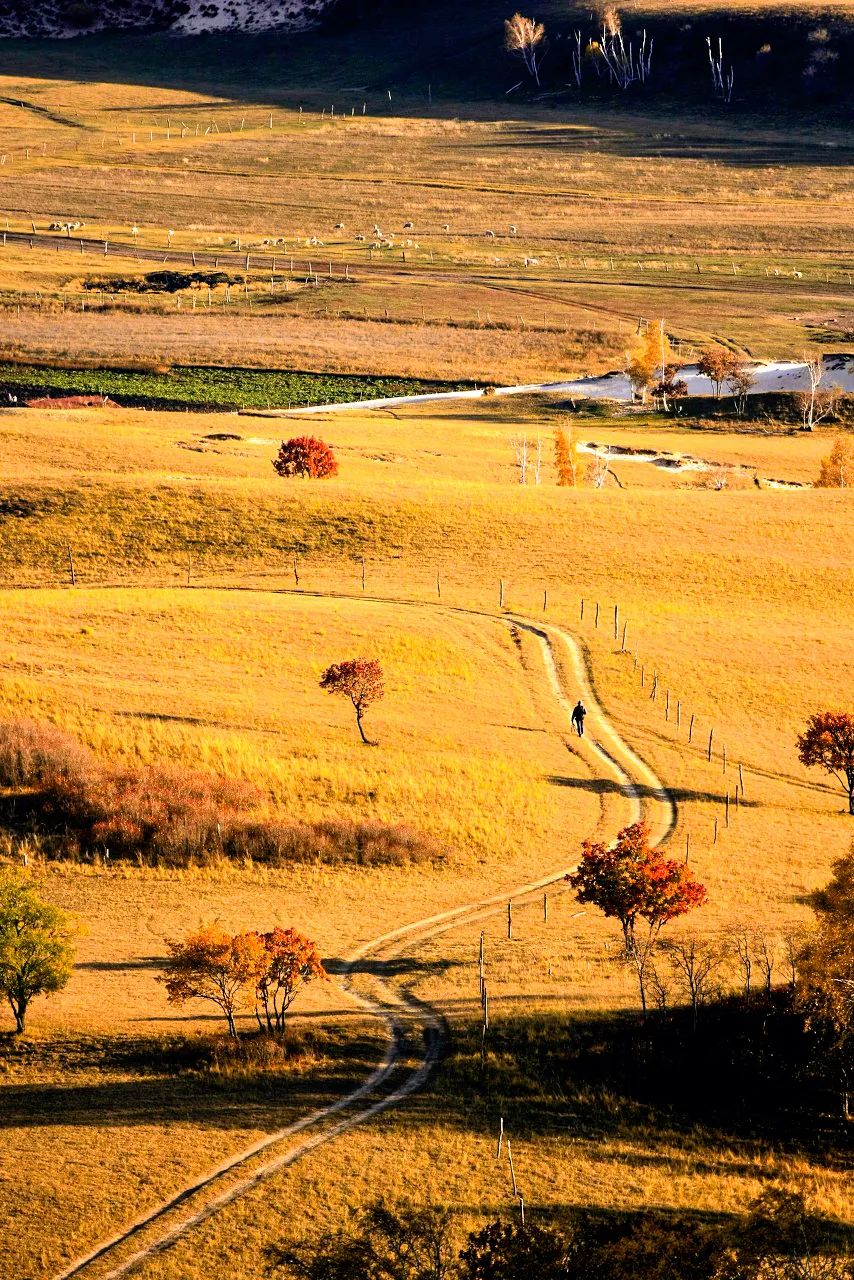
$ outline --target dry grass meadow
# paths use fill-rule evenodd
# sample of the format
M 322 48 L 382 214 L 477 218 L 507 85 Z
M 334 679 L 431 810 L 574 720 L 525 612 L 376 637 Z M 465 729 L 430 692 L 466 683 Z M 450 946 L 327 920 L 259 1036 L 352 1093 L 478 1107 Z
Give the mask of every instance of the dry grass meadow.
M 81 920 L 76 967 L 66 991 L 34 1005 L 26 1038 L 0 1040 L 0 1274 L 42 1280 L 223 1160 L 356 1086 L 385 1053 L 384 1029 L 334 982 L 312 985 L 295 1006 L 286 1050 L 265 1060 L 228 1055 L 204 1006 L 170 1007 L 156 978 L 168 940 L 207 920 L 231 929 L 292 925 L 315 938 L 334 975 L 352 950 L 390 929 L 569 868 L 592 832 L 610 836 L 629 816 L 626 798 L 570 733 L 536 638 L 516 618 L 562 627 L 578 639 L 600 701 L 617 730 L 672 791 L 678 815 L 669 843 L 710 890 L 696 927 L 709 936 L 744 926 L 763 930 L 784 983 L 787 937 L 810 919 L 806 899 L 852 842 L 841 790 L 798 763 L 794 739 L 811 711 L 848 705 L 854 676 L 851 491 L 769 488 L 769 479 L 811 486 L 834 432 L 797 433 L 781 423 L 593 415 L 552 395 L 313 416 L 0 407 L 0 717 L 52 720 L 116 766 L 168 764 L 260 786 L 262 816 L 303 823 L 329 818 L 399 824 L 436 841 L 438 856 L 405 866 L 211 864 L 178 869 L 42 860 L 34 832 L 3 837 L 2 857 L 29 861 L 44 894 Z M 522 383 L 620 368 L 641 320 L 661 317 L 686 354 L 713 340 L 760 358 L 852 349 L 851 133 L 830 109 L 760 115 L 699 108 L 672 119 L 663 106 L 435 99 L 408 82 L 389 108 L 386 87 L 355 55 L 312 79 L 298 47 L 281 63 L 251 42 L 217 64 L 153 36 L 120 65 L 98 39 L 0 49 L 0 309 L 5 361 L 97 369 L 211 365 Z M 448 1020 L 449 1051 L 423 1092 L 244 1194 L 134 1272 L 146 1280 L 261 1280 L 267 1243 L 344 1224 L 379 1193 L 451 1207 L 461 1231 L 514 1208 L 508 1177 L 493 1159 L 498 1114 L 506 1115 L 529 1212 L 559 1221 L 576 1207 L 734 1215 L 768 1185 L 804 1189 L 819 1213 L 854 1227 L 850 1148 L 838 1130 L 810 1134 L 689 1116 L 570 1079 L 548 1055 L 573 1029 L 633 1009 L 636 997 L 608 923 L 556 886 L 545 921 L 539 901 L 519 908 L 511 942 L 501 913 L 406 945 L 386 978 Z M 614 454 L 608 486 L 558 487 L 552 434 L 571 426 L 579 443 L 693 456 L 712 470 L 666 469 Z M 328 664 L 362 653 L 382 660 L 388 693 L 366 720 L 376 747 L 362 746 L 350 708 L 317 686 Z M 341 472 L 319 483 L 279 480 L 270 464 L 281 439 L 310 430 L 332 444 Z M 230 286 L 140 294 L 109 283 L 193 266 L 232 274 Z M 484 928 L 494 1047 L 479 1077 L 477 949 Z M 623 7 L 703 23 L 718 0 Z M 519 485 L 514 454 L 521 436 L 542 453 L 541 484 Z M 776 23 L 781 5 L 738 0 L 726 9 Z M 815 22 L 850 20 L 849 3 L 822 0 Z M 68 218 L 86 224 L 75 234 L 47 231 Z M 112 1262 L 104 1257 L 83 1274 L 103 1280 Z M 370 250 L 375 223 L 394 246 Z M 374 990 L 368 965 L 356 990 Z
M 619 729 L 675 792 L 679 812 L 673 848 L 690 839 L 692 864 L 711 892 L 701 923 L 706 932 L 753 920 L 772 936 L 782 977 L 785 932 L 809 918 L 803 902 L 851 840 L 839 793 L 797 765 L 793 736 L 812 708 L 842 703 L 852 680 L 850 554 L 841 530 L 851 518 L 847 493 L 697 489 L 695 480 L 637 463 L 619 466 L 623 490 L 556 487 L 550 435 L 560 407 L 480 404 L 468 409 L 330 415 L 321 425 L 341 459 L 340 477 L 315 485 L 280 481 L 269 468 L 274 441 L 298 419 L 112 411 L 6 413 L 2 421 L 9 492 L 34 502 L 32 515 L 4 520 L 2 710 L 55 720 L 115 762 L 171 761 L 261 782 L 273 811 L 308 820 L 322 814 L 376 818 L 426 828 L 448 851 L 435 866 L 377 869 L 215 867 L 177 872 L 48 865 L 37 872 L 51 898 L 75 911 L 87 926 L 69 990 L 36 1008 L 28 1051 L 6 1051 L 13 1139 L 6 1156 L 31 1168 L 27 1207 L 17 1205 L 14 1250 L 40 1276 L 188 1179 L 320 1099 L 330 1099 L 380 1051 L 376 1024 L 354 1016 L 334 985 L 311 993 L 295 1010 L 296 1060 L 270 1076 L 193 1064 L 194 1037 L 212 1026 L 198 1010 L 170 1011 L 153 979 L 165 938 L 212 917 L 233 928 L 282 920 L 307 929 L 330 958 L 393 926 L 570 864 L 582 836 L 624 820 L 624 806 L 575 751 L 531 636 L 511 637 L 513 615 L 548 619 L 577 633 L 588 650 L 598 691 Z M 140 1271 L 148 1277 L 199 1277 L 240 1264 L 240 1275 L 261 1276 L 261 1248 L 271 1237 L 337 1223 L 376 1190 L 453 1204 L 463 1225 L 509 1204 L 503 1173 L 494 1166 L 491 1106 L 457 1114 L 467 1075 L 455 1058 L 418 1101 L 347 1137 L 239 1200 Z M 734 1211 L 767 1183 L 804 1186 L 828 1215 L 851 1220 L 850 1169 L 841 1155 L 699 1125 L 688 1137 L 676 1123 L 614 1115 L 607 1139 L 590 1123 L 561 1120 L 544 1080 L 541 1101 L 507 1098 L 528 1197 L 550 1215 L 572 1205 Z M 512 944 L 499 918 L 486 926 L 494 1025 L 632 1006 L 631 982 L 612 960 L 609 925 L 558 893 L 545 925 L 534 907 L 521 912 Z M 830 438 L 581 423 L 578 438 L 656 446 L 756 466 L 762 474 L 809 479 Z M 463 1045 L 477 1010 L 477 927 L 467 926 L 417 948 L 397 980 L 444 1011 Z M 322 666 L 353 651 L 380 655 L 388 675 L 388 698 L 370 714 L 377 749 L 361 747 L 349 711 L 316 687 Z M 521 488 L 515 478 L 512 441 L 521 431 L 544 438 L 543 484 Z M 746 802 L 723 821 L 738 762 L 744 766 Z M 628 655 L 612 640 L 613 603 L 628 622 Z M 60 1228 L 48 1245 L 36 1225 L 48 1211 Z M 79 585 L 67 586 L 66 544 L 74 549 Z M 649 701 L 651 671 L 659 671 L 660 698 Z M 706 739 L 715 726 L 715 761 L 706 762 Z M 240 440 L 207 440 L 226 426 Z

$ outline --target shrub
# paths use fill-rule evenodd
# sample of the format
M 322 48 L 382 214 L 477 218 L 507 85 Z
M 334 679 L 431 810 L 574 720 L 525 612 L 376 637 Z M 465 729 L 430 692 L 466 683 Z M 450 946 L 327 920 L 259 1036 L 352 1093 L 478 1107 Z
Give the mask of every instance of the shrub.
M 114 768 L 102 763 L 77 739 L 51 725 L 29 720 L 0 723 L 0 785 L 29 794 L 16 799 L 17 825 L 40 834 L 43 851 L 64 857 L 108 855 L 156 866 L 183 867 L 208 864 L 222 858 L 279 867 L 301 862 L 369 866 L 401 866 L 441 859 L 442 847 L 420 832 L 379 822 L 330 819 L 309 823 L 254 818 L 265 797 L 254 785 L 178 767 Z
M 275 470 L 282 477 L 322 478 L 333 476 L 338 473 L 338 464 L 330 447 L 317 438 L 307 436 L 294 438 L 282 443 L 279 453 L 273 464 Z
M 0 722 L 0 785 L 7 787 L 25 788 L 56 784 L 61 780 L 79 776 L 91 771 L 95 766 L 94 756 L 75 738 L 49 723 L 21 719 L 16 721 Z

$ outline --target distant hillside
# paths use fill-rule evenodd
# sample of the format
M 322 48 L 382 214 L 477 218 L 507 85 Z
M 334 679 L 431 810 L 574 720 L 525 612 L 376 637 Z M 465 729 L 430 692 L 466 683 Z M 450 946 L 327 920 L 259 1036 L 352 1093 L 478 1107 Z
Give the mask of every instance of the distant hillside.
M 644 76 L 622 85 L 602 55 L 604 6 L 596 0 L 537 0 L 536 5 L 514 0 L 387 0 L 0 0 L 0 36 L 59 37 L 88 36 L 69 45 L 0 46 L 0 69 L 5 75 L 50 73 L 85 80 L 102 76 L 105 59 L 124 77 L 144 83 L 203 87 L 205 92 L 252 92 L 272 102 L 305 102 L 354 91 L 418 109 L 442 110 L 448 104 L 482 102 L 511 112 L 525 104 L 563 111 L 585 108 L 691 113 L 702 119 L 711 111 L 749 112 L 775 123 L 783 107 L 813 124 L 847 116 L 854 93 L 854 0 L 617 0 L 617 25 L 625 57 L 636 66 L 643 48 Z M 546 24 L 538 83 L 504 50 L 504 20 L 518 6 Z M 720 63 L 721 86 L 712 82 L 710 47 Z M 174 40 L 179 35 L 203 38 Z

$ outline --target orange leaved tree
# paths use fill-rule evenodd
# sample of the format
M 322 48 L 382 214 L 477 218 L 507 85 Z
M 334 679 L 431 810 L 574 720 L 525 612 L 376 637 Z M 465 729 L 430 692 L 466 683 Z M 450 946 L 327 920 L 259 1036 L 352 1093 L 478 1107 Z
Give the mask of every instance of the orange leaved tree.
M 848 812 L 854 816 L 854 715 L 842 712 L 824 711 L 810 717 L 805 732 L 799 736 L 797 743 L 800 762 L 809 767 L 819 766 L 838 780 L 848 795 Z
M 642 1011 L 646 1013 L 646 980 L 648 965 L 660 933 L 666 923 L 705 903 L 706 888 L 695 880 L 687 866 L 665 857 L 649 844 L 649 829 L 646 823 L 640 822 L 620 830 L 615 844 L 609 848 L 600 842 L 584 841 L 579 867 L 567 877 L 580 902 L 595 905 L 608 917 L 618 919 L 622 927 L 625 956 L 636 968 Z M 638 930 L 638 922 L 646 927 Z
M 332 450 L 325 442 L 314 437 L 305 436 L 293 438 L 281 444 L 279 454 L 273 462 L 274 468 L 281 477 L 323 478 L 337 474 L 338 465 Z
M 256 1014 L 260 1028 L 280 1034 L 284 1031 L 285 1017 L 296 996 L 304 984 L 314 979 L 327 977 L 315 944 L 295 930 L 278 928 L 258 936 L 263 947 L 263 960 L 256 987 Z
M 230 1037 L 237 1039 L 235 1013 L 242 996 L 248 989 L 255 990 L 265 962 L 263 942 L 257 933 L 243 933 L 232 936 L 215 924 L 203 926 L 182 941 L 167 942 L 170 954 L 163 976 L 159 980 L 165 984 L 169 1002 L 178 1006 L 192 999 L 206 1000 L 215 1004 L 226 1018 Z
M 382 668 L 377 660 L 359 658 L 331 665 L 324 673 L 320 681 L 320 686 L 329 692 L 343 695 L 349 698 L 356 712 L 357 726 L 363 742 L 370 745 L 363 728 L 362 721 L 366 710 L 384 697 L 384 685 Z

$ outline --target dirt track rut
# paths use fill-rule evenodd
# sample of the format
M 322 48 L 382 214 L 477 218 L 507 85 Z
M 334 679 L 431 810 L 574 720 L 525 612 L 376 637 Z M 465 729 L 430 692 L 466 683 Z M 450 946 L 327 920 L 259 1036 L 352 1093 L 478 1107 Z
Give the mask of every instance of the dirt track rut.
M 379 978 L 376 992 L 369 997 L 353 990 L 353 973 L 365 959 L 386 961 L 452 929 L 479 922 L 505 910 L 509 898 L 519 905 L 565 877 L 570 868 L 562 867 L 539 879 L 397 928 L 363 944 L 347 960 L 340 980 L 352 1001 L 386 1023 L 388 1050 L 369 1077 L 355 1090 L 328 1107 L 311 1114 L 233 1156 L 56 1273 L 54 1280 L 70 1280 L 74 1277 L 119 1280 L 165 1250 L 248 1191 L 353 1128 L 398 1105 L 424 1085 L 441 1056 L 446 1034 L 441 1014 Z M 588 708 L 587 731 L 576 747 L 597 775 L 616 782 L 627 824 L 643 816 L 649 823 L 653 842 L 665 841 L 676 823 L 675 805 L 662 782 L 620 737 L 598 700 L 584 651 L 567 631 L 513 615 L 484 618 L 525 630 L 537 638 L 551 695 L 568 722 L 573 702 L 580 696 Z M 241 1177 L 228 1180 L 245 1168 Z

